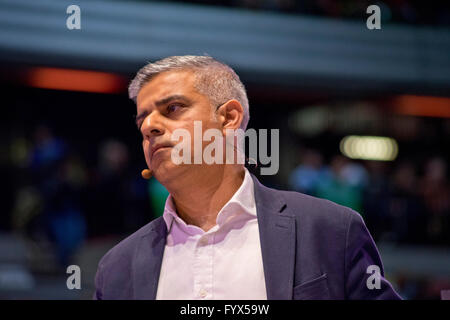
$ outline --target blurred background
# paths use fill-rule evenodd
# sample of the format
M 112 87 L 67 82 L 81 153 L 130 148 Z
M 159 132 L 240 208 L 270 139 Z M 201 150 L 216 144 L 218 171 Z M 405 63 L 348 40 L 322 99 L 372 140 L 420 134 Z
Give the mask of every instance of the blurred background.
M 2 94 L 0 169 L 2 177 L 0 211 L 0 299 L 91 299 L 94 289 L 93 281 L 99 259 L 118 242 L 162 213 L 167 192 L 155 179 L 143 180 L 139 173 L 145 167 L 140 135 L 134 124 L 135 106 L 127 97 L 127 84 L 144 63 L 172 55 L 208 54 L 233 66 L 247 87 L 251 111 L 250 128 L 280 128 L 280 169 L 277 175 L 258 177 L 267 186 L 298 191 L 334 201 L 352 208 L 362 215 L 380 250 L 387 277 L 404 299 L 440 299 L 440 290 L 450 289 L 450 182 L 449 178 L 450 138 L 450 7 L 448 1 L 387 0 L 383 1 L 279 0 L 165 1 L 124 1 L 0 0 L 0 78 Z M 81 267 L 81 290 L 68 290 L 66 269 L 71 263 Z M 81 8 L 81 30 L 68 30 L 66 8 L 73 3 Z M 381 8 L 381 30 L 368 30 L 366 9 L 373 3 Z

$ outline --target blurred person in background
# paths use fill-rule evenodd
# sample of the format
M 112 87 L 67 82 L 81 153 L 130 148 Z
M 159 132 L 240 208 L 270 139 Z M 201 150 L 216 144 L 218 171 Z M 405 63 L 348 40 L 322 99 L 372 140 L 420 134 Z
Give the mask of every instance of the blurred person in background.
M 368 161 L 367 163 L 369 175 L 369 182 L 363 194 L 363 210 L 365 219 L 367 224 L 370 228 L 375 240 L 382 240 L 384 235 L 391 229 L 391 222 L 389 218 L 389 209 L 390 187 L 388 173 L 388 166 L 385 162 L 375 161 Z
M 126 180 L 129 174 L 129 152 L 127 146 L 123 143 L 114 139 L 108 139 L 100 144 L 98 151 L 98 162 L 92 177 L 91 186 L 92 190 L 89 193 L 90 202 L 91 204 L 89 208 L 90 212 L 89 217 L 92 228 L 90 232 L 99 236 L 121 234 L 123 230 L 128 202 L 127 200 L 128 192 Z M 91 220 L 95 218 L 96 222 Z M 134 213 L 130 212 L 130 216 Z
M 391 195 L 390 193 L 388 212 L 392 228 L 391 231 L 391 236 L 396 238 L 390 239 L 399 243 L 417 243 L 424 242 L 425 239 L 424 226 L 426 226 L 426 220 L 425 209 L 422 201 L 418 196 L 419 192 L 418 187 L 418 180 L 415 165 L 408 161 L 403 161 L 398 164 L 393 173 L 391 187 Z
M 86 226 L 82 201 L 82 191 L 86 185 L 87 178 L 85 168 L 78 156 L 71 151 L 69 146 L 64 140 L 53 135 L 52 131 L 47 125 L 37 125 L 34 135 L 35 140 L 30 155 L 29 168 L 26 169 L 30 178 L 20 187 L 17 195 L 12 218 L 14 228 L 24 234 L 31 240 L 35 242 L 44 249 L 46 243 L 50 243 L 60 268 L 64 269 L 69 265 L 74 254 L 84 241 L 86 234 Z
M 366 174 L 365 169 L 358 165 L 352 163 L 344 157 L 340 155 L 333 156 L 329 167 L 327 167 L 318 184 L 315 193 L 317 197 L 328 199 L 342 205 L 347 206 L 361 213 L 362 203 L 362 195 L 366 180 Z
M 323 163 L 323 159 L 321 154 L 315 150 L 306 150 L 303 152 L 301 152 L 301 163 L 294 169 L 290 175 L 289 180 L 289 184 L 292 189 L 296 191 L 305 193 L 310 195 L 314 195 L 318 184 L 320 182 L 321 176 L 324 172 L 322 167 Z
M 47 185 L 43 188 L 43 192 L 46 205 L 45 214 L 49 237 L 56 247 L 58 259 L 62 268 L 65 268 L 72 263 L 72 258 L 77 249 L 81 246 L 86 237 L 86 224 L 84 212 L 82 205 L 82 192 L 86 184 L 87 179 L 84 167 L 76 156 L 70 155 L 61 161 L 55 169 L 55 176 L 51 177 L 47 180 Z
M 428 160 L 425 166 L 424 176 L 420 182 L 420 194 L 424 200 L 427 211 L 427 238 L 433 243 L 443 244 L 446 243 L 450 243 L 450 186 L 447 179 L 447 163 L 440 157 L 435 157 Z
M 99 237 L 112 236 L 123 234 L 135 229 L 154 217 L 147 204 L 148 190 L 147 182 L 134 174 L 135 168 L 131 165 L 129 151 L 126 144 L 114 138 L 110 138 L 101 142 L 99 148 L 97 165 L 92 169 L 91 178 L 88 195 L 88 206 L 89 234 Z

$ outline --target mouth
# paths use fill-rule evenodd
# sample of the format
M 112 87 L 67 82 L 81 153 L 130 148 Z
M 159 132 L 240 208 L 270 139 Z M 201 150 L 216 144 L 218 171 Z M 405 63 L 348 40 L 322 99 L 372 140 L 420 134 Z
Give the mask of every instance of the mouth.
M 156 156 L 156 154 L 161 152 L 167 149 L 171 148 L 171 146 L 167 145 L 157 145 L 151 149 L 151 151 L 150 158 L 152 159 L 155 154 Z

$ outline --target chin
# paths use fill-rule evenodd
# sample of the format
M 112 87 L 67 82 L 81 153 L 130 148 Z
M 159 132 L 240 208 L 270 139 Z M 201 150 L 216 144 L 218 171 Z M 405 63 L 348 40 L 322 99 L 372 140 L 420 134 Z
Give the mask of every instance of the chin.
M 174 179 L 178 178 L 186 169 L 184 166 L 175 164 L 169 159 L 170 160 L 163 161 L 157 165 L 153 172 L 154 177 L 161 183 L 164 184 L 164 182 L 169 182 Z

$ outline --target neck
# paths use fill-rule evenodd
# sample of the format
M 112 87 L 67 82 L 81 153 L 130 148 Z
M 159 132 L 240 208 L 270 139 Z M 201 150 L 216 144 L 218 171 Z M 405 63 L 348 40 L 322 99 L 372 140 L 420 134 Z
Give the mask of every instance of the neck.
M 199 168 L 198 172 L 189 172 L 183 176 L 182 181 L 179 180 L 166 187 L 173 197 L 178 216 L 188 224 L 195 225 L 206 231 L 216 225 L 216 219 L 219 212 L 226 203 L 227 203 L 242 184 L 245 176 L 245 171 L 243 165 L 233 165 L 209 166 Z

